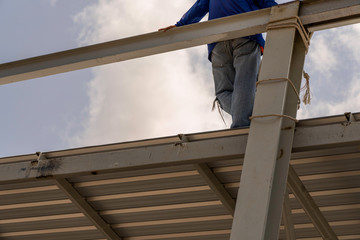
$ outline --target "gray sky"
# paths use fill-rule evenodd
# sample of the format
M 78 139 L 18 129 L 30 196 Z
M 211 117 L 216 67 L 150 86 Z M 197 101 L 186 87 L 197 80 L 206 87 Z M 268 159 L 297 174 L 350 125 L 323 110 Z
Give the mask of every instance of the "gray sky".
M 0 120 L 0 157 L 33 153 L 37 151 L 50 151 L 85 146 L 152 138 L 184 133 L 200 132 L 227 128 L 216 111 L 211 113 L 213 94 L 213 85 L 210 65 L 207 59 L 206 45 L 194 48 L 68 73 L 0 86 L 0 108 L 2 113 Z M 170 1 L 166 0 L 60 0 L 0 0 L 0 29 L 2 36 L 0 63 L 12 61 L 44 54 L 155 31 L 159 28 L 175 23 L 192 4 L 193 0 Z M 307 106 L 302 105 L 298 115 L 299 119 L 341 114 L 348 111 L 358 112 L 360 108 L 360 78 L 358 68 L 360 61 L 360 48 L 355 40 L 360 38 L 360 25 L 355 25 L 327 31 L 317 32 L 312 39 L 310 51 L 307 56 L 305 70 L 311 75 L 312 104 Z M 226 121 L 229 126 L 231 122 L 227 115 Z

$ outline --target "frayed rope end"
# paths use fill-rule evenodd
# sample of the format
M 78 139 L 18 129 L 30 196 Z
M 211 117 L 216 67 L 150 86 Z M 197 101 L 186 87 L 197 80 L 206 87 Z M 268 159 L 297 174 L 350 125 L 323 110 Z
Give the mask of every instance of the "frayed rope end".
M 305 90 L 305 93 L 303 97 L 303 103 L 306 105 L 311 103 L 311 99 L 310 82 L 310 78 L 309 74 L 304 71 L 303 70 L 303 75 L 306 81 L 305 85 L 301 88 L 301 91 Z
M 224 122 L 224 123 L 227 128 L 227 125 L 222 112 L 221 109 L 220 103 L 219 102 L 217 98 L 215 98 L 215 100 L 213 102 L 212 111 L 214 111 L 217 105 L 218 111 L 221 117 L 223 122 Z

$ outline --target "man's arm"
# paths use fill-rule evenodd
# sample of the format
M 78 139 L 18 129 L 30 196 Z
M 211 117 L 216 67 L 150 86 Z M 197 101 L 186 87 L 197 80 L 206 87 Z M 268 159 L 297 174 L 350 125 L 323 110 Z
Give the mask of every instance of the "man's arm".
M 188 10 L 176 24 L 163 28 L 161 28 L 157 31 L 163 31 L 165 32 L 175 27 L 180 26 L 186 25 L 199 22 L 207 13 L 209 10 L 209 0 L 197 0 L 193 6 Z
M 197 0 L 193 6 L 189 9 L 175 25 L 177 26 L 181 26 L 199 22 L 208 12 L 209 10 L 209 0 Z
M 256 5 L 261 9 L 271 7 L 277 5 L 276 1 L 272 0 L 253 0 Z

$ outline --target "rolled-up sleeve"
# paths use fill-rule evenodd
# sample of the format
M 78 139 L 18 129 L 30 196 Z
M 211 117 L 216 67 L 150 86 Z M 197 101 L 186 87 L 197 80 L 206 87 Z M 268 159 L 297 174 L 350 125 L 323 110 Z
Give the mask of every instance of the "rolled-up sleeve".
M 197 0 L 195 3 L 182 17 L 175 25 L 177 26 L 181 26 L 199 22 L 209 11 L 209 0 Z

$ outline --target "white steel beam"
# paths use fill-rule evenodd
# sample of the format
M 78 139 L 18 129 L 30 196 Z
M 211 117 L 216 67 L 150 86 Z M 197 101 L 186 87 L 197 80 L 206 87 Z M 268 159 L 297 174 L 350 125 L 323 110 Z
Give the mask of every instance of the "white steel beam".
M 121 240 L 122 238 L 118 236 L 118 235 L 111 227 L 98 213 L 86 200 L 83 196 L 79 194 L 75 188 L 65 179 L 60 178 L 54 180 L 57 185 L 69 198 L 78 208 L 96 227 L 108 240 Z
M 292 82 L 298 93 L 299 92 L 302 76 L 303 66 L 305 58 L 306 48 L 302 38 L 298 33 L 295 27 L 280 28 L 268 30 L 267 37 L 267 46 L 264 53 L 261 69 L 259 75 L 259 82 L 265 81 L 257 87 L 253 116 L 258 118 L 254 118 L 251 122 L 249 135 L 246 150 L 232 229 L 230 240 L 248 240 L 278 239 L 286 184 L 294 134 L 295 124 L 293 120 L 281 116 L 289 116 L 296 119 L 298 98 L 288 79 Z M 272 8 L 270 21 L 276 22 L 284 20 L 291 23 L 296 23 L 300 2 L 293 2 L 285 6 L 276 6 Z M 270 79 L 279 79 L 274 81 Z
M 360 9 L 359 0 L 325 0 L 306 0 L 302 1 L 300 10 L 299 15 L 304 25 L 306 25 L 309 31 L 313 32 L 351 24 L 360 23 L 360 15 L 359 13 Z
M 119 144 L 91 147 L 44 153 L 47 159 L 42 160 L 40 167 L 36 161 L 38 157 L 36 154 L 0 159 L 0 183 L 8 182 L 32 180 L 37 178 L 66 175 L 71 176 L 101 171 L 106 172 L 112 172 L 130 169 L 138 169 L 162 166 L 189 164 L 194 164 L 204 162 L 209 162 L 220 159 L 239 159 L 244 157 L 248 136 L 247 134 L 233 135 L 233 131 L 223 131 L 205 134 L 206 138 L 202 139 L 203 134 L 197 134 L 189 135 L 189 142 L 180 144 L 177 142 L 179 137 L 173 137 Z M 331 124 L 320 126 L 316 126 L 297 127 L 295 132 L 294 141 L 292 152 L 299 153 L 303 151 L 318 150 L 323 149 L 327 151 L 341 145 L 358 147 L 360 143 L 360 134 L 354 134 L 360 132 L 360 122 L 354 122 L 349 125 L 345 125 L 331 122 Z M 126 160 L 131 158 L 131 162 Z M 319 120 L 314 119 L 315 123 Z M 312 134 L 316 131 L 316 135 Z
M 350 123 L 344 115 L 331 116 L 313 119 L 300 120 L 297 124 L 294 140 L 292 153 L 300 153 L 305 150 L 324 149 L 331 148 L 336 145 L 353 146 L 359 143 L 359 137 L 356 133 L 360 131 L 360 113 L 354 113 L 350 115 L 356 120 Z M 72 149 L 50 152 L 46 153 L 47 158 L 60 158 L 72 155 L 78 155 L 114 151 L 125 149 L 148 147 L 159 145 L 173 144 L 179 140 L 179 136 L 170 136 L 167 137 L 130 142 L 119 143 Z M 243 135 L 243 137 L 248 134 L 249 130 L 247 127 L 243 129 L 236 129 L 190 134 L 186 134 L 186 136 L 190 141 L 190 142 L 206 140 L 212 138 L 218 138 L 222 139 L 230 137 Z M 27 155 L 15 156 L 0 158 L 0 164 L 31 161 L 35 160 L 39 157 L 34 154 L 29 154 Z M 239 150 L 244 154 L 246 142 L 243 144 L 244 148 Z
M 343 123 L 315 126 L 317 127 L 300 127 L 296 129 L 296 136 L 294 139 L 293 152 L 304 151 L 304 150 L 314 148 L 311 146 L 317 146 L 317 148 L 325 148 L 329 146 L 337 145 L 339 147 L 349 145 L 353 142 L 357 142 L 357 139 L 359 135 L 359 131 L 353 130 L 358 126 L 360 122 L 348 122 L 344 121 Z M 342 144 L 342 140 L 343 136 L 346 136 L 346 143 Z
M 225 188 L 223 184 L 220 182 L 216 176 L 207 165 L 206 163 L 199 163 L 201 164 L 196 164 L 194 165 L 197 170 L 199 173 L 210 187 L 214 193 L 218 196 L 219 199 L 232 216 L 234 216 L 235 206 L 235 201 L 228 192 Z
M 0 85 L 61 73 L 123 61 L 127 60 L 200 45 L 238 37 L 251 35 L 257 33 L 265 32 L 270 14 L 270 8 L 257 11 L 228 17 L 185 26 L 173 29 L 165 33 L 161 32 L 156 32 L 89 46 L 41 56 L 8 63 L 0 64 Z M 341 25 L 359 22 L 360 10 L 358 0 L 313 0 L 311 1 L 302 1 L 300 9 L 300 17 L 305 25 L 312 31 L 319 30 Z
M 326 219 L 308 192 L 300 179 L 296 173 L 296 172 L 291 165 L 289 169 L 288 181 L 288 185 L 292 192 L 311 220 L 314 225 L 321 235 L 323 239 L 329 239 L 334 240 L 338 239 L 338 238 Z
M 112 63 L 176 50 L 201 45 L 208 43 L 260 33 L 265 31 L 271 9 L 265 9 L 263 10 L 229 17 L 176 28 L 166 32 L 156 32 L 94 45 L 56 53 L 3 64 L 0 65 L 0 84 L 5 84 L 60 73 Z
M 133 148 L 117 150 L 105 152 L 97 152 L 86 154 L 66 156 L 66 154 L 52 158 L 51 155 L 46 153 L 47 159 L 42 161 L 40 166 L 35 163 L 31 161 L 4 164 L 0 164 L 0 181 L 30 179 L 49 177 L 61 175 L 70 176 L 77 173 L 89 174 L 100 171 L 104 172 L 134 169 L 141 169 L 162 166 L 168 166 L 208 162 L 221 159 L 234 159 L 243 157 L 247 139 L 247 135 L 234 136 L 183 143 L 175 142 L 163 145 L 147 146 L 140 148 Z

